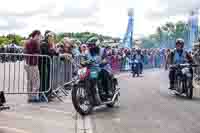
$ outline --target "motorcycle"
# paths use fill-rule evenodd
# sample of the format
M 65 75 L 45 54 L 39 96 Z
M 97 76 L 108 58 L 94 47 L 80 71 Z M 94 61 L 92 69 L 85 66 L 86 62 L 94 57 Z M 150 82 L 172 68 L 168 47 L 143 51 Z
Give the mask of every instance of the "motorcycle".
M 193 75 L 192 71 L 191 71 L 193 67 L 197 67 L 198 66 L 194 64 L 190 64 L 186 63 L 185 64 L 181 64 L 175 65 L 170 66 L 171 69 L 175 69 L 175 88 L 174 93 L 177 95 L 185 95 L 188 99 L 192 99 L 193 95 Z
M 89 115 L 92 111 L 94 107 L 102 105 L 107 105 L 107 107 L 114 107 L 114 106 L 118 101 L 118 99 L 120 95 L 120 89 L 118 88 L 117 87 L 118 84 L 117 79 L 112 76 L 111 81 L 111 85 L 112 87 L 110 88 L 112 92 L 112 96 L 108 98 L 108 96 L 105 92 L 103 88 L 102 89 L 101 79 L 98 78 L 99 74 L 100 68 L 93 65 L 92 64 L 94 63 L 88 62 L 86 63 L 80 63 L 82 64 L 80 68 L 77 73 L 77 77 L 73 86 L 72 93 L 72 101 L 73 105 L 77 112 L 81 114 L 82 115 Z
M 133 60 L 135 61 L 131 62 L 131 65 L 132 75 L 134 78 L 136 74 L 139 78 L 140 72 L 141 74 L 140 69 L 140 64 L 138 60 Z

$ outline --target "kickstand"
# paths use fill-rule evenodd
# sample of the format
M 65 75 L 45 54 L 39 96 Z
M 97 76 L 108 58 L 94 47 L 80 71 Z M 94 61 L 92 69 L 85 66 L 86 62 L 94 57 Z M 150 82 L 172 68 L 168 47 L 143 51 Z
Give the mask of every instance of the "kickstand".
M 10 107 L 8 106 L 3 105 L 7 102 L 6 101 L 5 96 L 3 91 L 0 91 L 0 111 L 8 109 L 10 109 Z

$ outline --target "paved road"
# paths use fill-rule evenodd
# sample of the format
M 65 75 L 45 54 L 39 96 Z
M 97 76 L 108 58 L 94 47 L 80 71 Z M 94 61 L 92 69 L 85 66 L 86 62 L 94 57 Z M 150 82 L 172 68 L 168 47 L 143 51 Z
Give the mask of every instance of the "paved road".
M 102 109 L 98 109 L 91 117 L 93 125 L 93 132 L 96 133 L 200 133 L 200 99 L 196 97 L 192 100 L 187 100 L 183 98 L 174 96 L 170 94 L 167 88 L 168 84 L 167 73 L 156 69 L 152 71 L 147 70 L 144 74 L 144 77 L 138 78 L 133 78 L 128 74 L 122 75 L 120 79 L 121 95 L 120 107 L 117 107 L 113 109 L 108 109 L 106 108 Z
M 70 98 L 65 99 L 65 103 L 55 102 L 48 104 L 39 104 L 27 105 L 24 97 L 18 97 L 19 100 L 16 105 L 15 97 L 9 97 L 8 101 L 12 105 L 12 109 L 8 111 L 0 112 L 0 133 L 53 133 L 57 132 L 62 133 L 76 133 L 80 132 L 84 133 L 84 131 L 78 129 L 93 129 L 91 130 L 86 130 L 86 133 L 200 133 L 200 98 L 198 98 L 199 92 L 195 92 L 197 96 L 192 100 L 188 100 L 184 98 L 171 95 L 167 89 L 168 85 L 167 73 L 164 71 L 155 69 L 145 71 L 143 77 L 136 78 L 132 78 L 129 74 L 125 73 L 121 74 L 119 79 L 121 89 L 120 104 L 115 107 L 116 108 L 111 109 L 103 107 L 96 109 L 93 114 L 82 121 L 79 121 L 80 117 L 74 112 Z

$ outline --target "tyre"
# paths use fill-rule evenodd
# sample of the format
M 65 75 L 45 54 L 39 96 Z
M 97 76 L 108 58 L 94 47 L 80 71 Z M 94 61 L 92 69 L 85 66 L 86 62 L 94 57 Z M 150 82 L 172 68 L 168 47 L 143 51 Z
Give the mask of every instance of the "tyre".
M 88 95 L 88 91 L 87 90 L 84 86 L 85 85 L 79 85 L 75 86 L 72 90 L 72 102 L 75 109 L 78 113 L 84 116 L 87 115 L 91 114 L 92 110 L 93 110 L 93 106 L 91 101 L 91 97 Z M 83 94 L 84 96 L 81 95 Z
M 185 90 L 187 90 L 186 95 L 188 99 L 192 99 L 193 97 L 193 89 L 192 80 L 188 80 L 186 85 L 187 89 Z

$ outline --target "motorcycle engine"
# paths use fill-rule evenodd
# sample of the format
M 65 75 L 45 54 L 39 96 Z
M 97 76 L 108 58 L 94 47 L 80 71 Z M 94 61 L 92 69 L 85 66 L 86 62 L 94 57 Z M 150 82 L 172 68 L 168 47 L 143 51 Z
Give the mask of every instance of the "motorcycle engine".
M 189 68 L 185 67 L 187 68 L 184 68 L 181 70 L 183 75 L 186 75 L 187 77 L 191 77 L 192 75 L 190 72 Z

